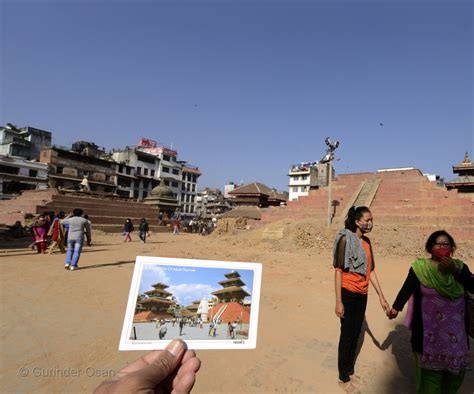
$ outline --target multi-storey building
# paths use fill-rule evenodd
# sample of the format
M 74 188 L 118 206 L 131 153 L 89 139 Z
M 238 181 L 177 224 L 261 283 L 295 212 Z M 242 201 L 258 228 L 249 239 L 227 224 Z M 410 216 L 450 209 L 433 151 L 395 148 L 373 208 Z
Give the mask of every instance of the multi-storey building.
M 190 165 L 185 162 L 181 162 L 182 166 L 182 175 L 181 198 L 182 210 L 183 214 L 190 216 L 196 216 L 196 205 L 197 187 L 197 183 L 198 179 L 201 174 L 198 168 Z
M 116 189 L 116 163 L 112 161 L 92 156 L 88 156 L 83 152 L 78 152 L 55 146 L 41 150 L 40 161 L 48 166 L 49 178 L 49 186 L 73 190 L 78 189 L 84 178 L 87 178 L 90 190 L 93 192 L 104 193 L 115 193 Z
M 218 216 L 232 209 L 232 206 L 230 202 L 231 199 L 227 199 L 223 196 L 221 191 L 218 189 L 206 188 L 202 191 L 196 194 L 196 215 L 203 217 Z
M 130 197 L 140 200 L 146 198 L 154 187 L 158 186 L 159 182 L 158 180 L 160 171 L 160 160 L 157 156 L 135 148 L 126 147 L 125 149 L 112 151 L 111 156 L 112 160 L 118 163 L 118 167 L 117 176 L 120 181 L 121 186 L 119 190 L 121 195 L 125 196 L 128 192 Z
M 22 158 L 0 155 L 0 199 L 9 199 L 15 197 L 20 194 L 21 191 L 26 190 L 43 189 L 47 188 L 48 182 L 48 169 L 47 165 L 34 161 L 27 160 Z
M 51 146 L 51 142 L 52 136 L 51 132 L 27 126 L 28 127 L 18 128 L 10 123 L 5 126 L 0 128 L 0 155 L 19 157 L 29 160 L 39 160 L 41 150 Z
M 291 166 L 288 175 L 290 177 L 289 184 L 289 201 L 296 200 L 301 196 L 308 196 L 310 189 L 317 189 L 320 187 L 327 186 L 328 182 L 328 163 L 308 162 L 303 162 Z M 333 168 L 333 170 L 333 177 L 335 173 Z

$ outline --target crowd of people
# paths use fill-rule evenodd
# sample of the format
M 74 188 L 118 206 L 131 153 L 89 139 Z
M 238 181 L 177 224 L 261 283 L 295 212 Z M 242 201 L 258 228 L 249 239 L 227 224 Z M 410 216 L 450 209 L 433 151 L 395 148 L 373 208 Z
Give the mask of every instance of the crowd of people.
M 66 250 L 69 246 L 69 241 L 77 238 L 75 226 L 70 233 L 70 218 L 75 215 L 76 210 L 67 216 L 64 211 L 59 211 L 56 215 L 54 211 L 45 212 L 39 215 L 29 227 L 23 227 L 19 221 L 15 225 L 15 231 L 22 235 L 29 233 L 32 235 L 33 241 L 30 245 L 31 249 L 36 249 L 38 253 L 43 254 L 47 253 L 52 254 L 58 250 L 62 253 L 66 253 Z M 85 237 L 87 243 L 90 247 L 92 241 L 91 234 L 91 222 L 86 214 L 84 216 L 81 209 L 80 217 L 88 224 L 87 228 L 84 226 L 82 240 Z

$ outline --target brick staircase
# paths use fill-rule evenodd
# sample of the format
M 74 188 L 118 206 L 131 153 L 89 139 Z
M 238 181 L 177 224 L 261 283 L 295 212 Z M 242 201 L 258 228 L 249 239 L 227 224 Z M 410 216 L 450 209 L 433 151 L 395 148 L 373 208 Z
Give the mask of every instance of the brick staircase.
M 36 208 L 39 205 L 43 205 L 51 201 L 54 195 L 58 194 L 57 189 L 47 189 L 43 190 L 29 190 L 23 191 L 19 197 L 9 200 L 0 200 L 0 224 L 4 224 L 9 225 L 13 224 L 17 221 L 21 221 L 24 226 L 25 223 L 25 215 L 27 220 L 29 215 L 35 215 L 37 211 Z
M 249 323 L 250 319 L 250 308 L 244 306 L 237 302 L 232 302 L 228 303 L 220 303 L 216 305 L 210 310 L 208 315 L 210 320 L 215 319 L 213 318 L 220 319 L 224 323 L 233 322 L 239 320 L 245 324 Z M 217 317 L 218 312 L 222 313 Z
M 4 201 L 0 201 L 0 223 L 11 224 L 16 220 L 21 220 L 24 224 L 25 220 L 25 214 L 37 214 L 46 211 L 52 211 L 56 212 L 63 211 L 67 214 L 71 212 L 75 208 L 82 208 L 84 213 L 88 215 L 93 224 L 93 229 L 98 229 L 107 232 L 121 232 L 126 218 L 131 218 L 137 232 L 140 218 L 146 218 L 150 226 L 150 230 L 156 232 L 167 232 L 170 228 L 163 226 L 158 226 L 158 220 L 159 210 L 152 206 L 133 201 L 94 197 L 90 196 L 84 196 L 61 194 L 55 189 L 48 189 L 48 191 L 33 191 L 23 192 L 21 196 L 13 200 Z
M 456 190 L 448 190 L 431 182 L 417 170 L 400 170 L 375 173 L 340 174 L 332 183 L 332 199 L 336 204 L 333 226 L 341 227 L 350 205 L 368 205 L 372 211 L 376 223 L 380 223 L 398 226 L 407 226 L 425 233 L 438 228 L 443 228 L 451 232 L 456 238 L 474 240 L 474 207 L 470 199 L 458 194 Z M 300 197 L 298 201 L 289 202 L 287 207 L 278 207 L 263 213 L 261 222 L 258 226 L 275 221 L 289 218 L 297 220 L 308 218 L 327 220 L 328 191 L 326 187 L 311 192 L 308 196 Z

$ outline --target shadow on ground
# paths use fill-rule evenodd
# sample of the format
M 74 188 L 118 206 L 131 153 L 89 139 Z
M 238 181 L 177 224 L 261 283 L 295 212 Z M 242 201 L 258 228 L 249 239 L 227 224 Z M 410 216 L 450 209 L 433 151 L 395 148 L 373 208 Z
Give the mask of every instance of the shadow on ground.
M 415 366 L 413 353 L 410 342 L 411 336 L 410 330 L 402 324 L 398 324 L 395 329 L 390 332 L 382 343 L 375 338 L 366 320 L 364 320 L 356 354 L 356 359 L 359 354 L 365 339 L 366 334 L 370 337 L 376 347 L 383 351 L 390 350 L 396 361 L 397 365 L 397 369 L 392 373 L 388 373 L 384 372 L 386 379 L 383 387 L 380 388 L 380 392 L 391 394 L 397 394 L 401 392 L 414 392 L 415 388 Z
M 135 260 L 130 260 L 128 261 L 121 261 L 110 263 L 99 264 L 87 266 L 79 267 L 78 270 L 82 270 L 98 268 L 116 266 L 121 266 L 125 264 L 131 264 L 135 263 Z

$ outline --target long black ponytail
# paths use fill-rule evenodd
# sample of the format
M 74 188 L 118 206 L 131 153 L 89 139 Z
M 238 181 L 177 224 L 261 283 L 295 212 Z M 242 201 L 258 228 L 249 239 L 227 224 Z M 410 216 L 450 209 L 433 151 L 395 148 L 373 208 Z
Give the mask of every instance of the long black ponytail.
M 346 217 L 344 224 L 345 224 L 345 228 L 351 230 L 352 232 L 356 232 L 357 228 L 356 221 L 360 220 L 362 217 L 366 212 L 370 212 L 369 208 L 365 206 L 352 206 L 349 210 Z

